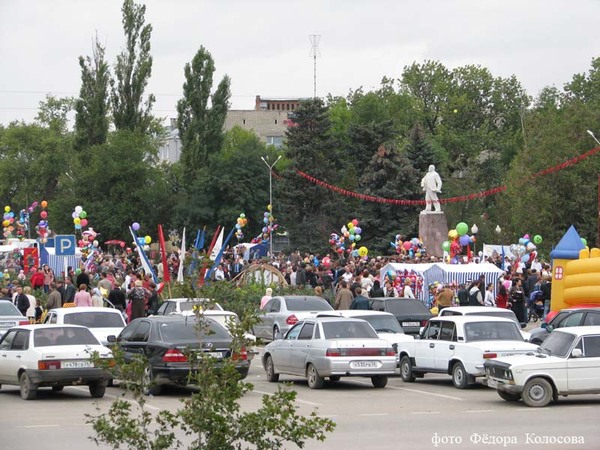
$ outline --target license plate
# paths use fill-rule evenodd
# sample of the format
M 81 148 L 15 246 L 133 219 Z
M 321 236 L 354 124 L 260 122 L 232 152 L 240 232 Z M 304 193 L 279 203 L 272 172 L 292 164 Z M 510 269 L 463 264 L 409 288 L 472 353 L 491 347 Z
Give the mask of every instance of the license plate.
M 487 386 L 490 388 L 496 389 L 498 385 L 498 383 L 495 379 L 489 378 L 487 378 Z
M 377 361 L 351 361 L 349 366 L 353 369 L 372 368 L 379 368 L 381 364 Z
M 0 327 L 11 327 L 16 325 L 16 323 L 12 321 L 8 322 L 4 321 L 5 322 L 0 322 Z
M 404 327 L 412 327 L 419 326 L 420 324 L 420 322 L 402 322 L 401 326 L 402 325 Z
M 93 367 L 93 362 L 84 360 L 85 361 L 63 361 L 61 364 L 61 368 L 73 369 L 78 368 L 88 368 Z
M 223 357 L 223 353 L 221 352 L 205 352 L 205 355 L 215 358 L 220 359 L 224 358 Z

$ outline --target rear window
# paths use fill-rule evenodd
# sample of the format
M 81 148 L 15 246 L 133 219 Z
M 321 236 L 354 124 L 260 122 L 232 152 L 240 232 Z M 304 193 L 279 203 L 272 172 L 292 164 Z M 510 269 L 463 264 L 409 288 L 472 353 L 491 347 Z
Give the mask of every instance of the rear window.
M 8 302 L 0 302 L 0 316 L 21 316 L 21 314 L 17 308 L 12 304 Z
M 497 317 L 509 319 L 514 321 L 517 322 L 517 320 L 515 314 L 511 311 L 507 310 L 505 311 L 501 311 L 503 310 L 497 311 L 492 310 L 490 311 L 470 312 L 465 315 L 472 316 L 480 316 Z
M 523 341 L 522 335 L 514 322 L 473 322 L 464 324 L 465 330 L 465 337 L 467 342 L 496 340 L 510 340 Z
M 318 297 L 300 297 L 296 298 L 285 298 L 286 305 L 288 311 L 325 311 L 334 309 L 324 300 Z
M 197 320 L 179 321 L 170 321 L 159 324 L 159 330 L 163 341 L 171 342 L 184 341 L 189 341 L 198 340 L 207 337 L 214 339 L 230 339 L 230 335 L 226 329 L 211 319 L 203 319 L 203 326 L 198 326 Z
M 204 302 L 200 301 L 189 301 L 187 302 L 180 302 L 180 309 L 182 312 L 194 310 L 195 307 L 201 310 L 221 310 L 215 303 Z
M 386 311 L 387 311 L 395 315 L 422 314 L 426 314 L 432 316 L 430 312 L 427 308 L 421 301 L 417 300 L 393 300 L 385 302 L 386 307 Z
M 68 324 L 85 326 L 89 328 L 117 328 L 126 326 L 120 313 L 99 312 L 86 312 L 65 314 L 63 323 Z
M 376 332 L 383 332 L 403 334 L 404 332 L 400 326 L 396 318 L 392 316 L 386 315 L 368 315 L 364 316 L 354 316 L 357 318 L 362 319 L 368 322 L 374 328 Z
M 373 338 L 378 338 L 378 336 L 370 325 L 364 322 L 348 321 L 338 321 L 334 322 L 327 322 L 323 323 L 323 327 L 325 339 L 340 339 Z
M 100 345 L 98 341 L 90 331 L 89 329 L 85 328 L 59 327 L 39 329 L 34 330 L 34 347 L 43 347 L 57 345 Z

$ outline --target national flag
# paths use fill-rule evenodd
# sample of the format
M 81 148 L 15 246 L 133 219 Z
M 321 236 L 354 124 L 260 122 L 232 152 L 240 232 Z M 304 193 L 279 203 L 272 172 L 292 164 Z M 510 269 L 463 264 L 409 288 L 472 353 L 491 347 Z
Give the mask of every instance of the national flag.
M 183 274 L 183 270 L 186 250 L 186 230 L 184 226 L 183 232 L 180 252 L 179 257 L 179 266 L 178 271 L 177 280 L 180 284 L 184 282 Z
M 163 231 L 161 223 L 160 225 L 159 223 L 158 228 L 159 245 L 161 253 L 161 260 L 163 267 L 163 282 L 168 283 L 170 282 L 170 273 L 167 261 L 166 249 Z

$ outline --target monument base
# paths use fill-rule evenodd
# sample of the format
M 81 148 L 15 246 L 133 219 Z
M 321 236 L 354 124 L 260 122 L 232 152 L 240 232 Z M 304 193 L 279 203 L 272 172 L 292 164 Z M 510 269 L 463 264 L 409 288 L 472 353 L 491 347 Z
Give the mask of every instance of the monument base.
M 421 211 L 419 218 L 419 235 L 425 246 L 429 255 L 438 257 L 442 257 L 443 255 L 442 243 L 448 239 L 448 227 L 446 218 L 443 211 Z

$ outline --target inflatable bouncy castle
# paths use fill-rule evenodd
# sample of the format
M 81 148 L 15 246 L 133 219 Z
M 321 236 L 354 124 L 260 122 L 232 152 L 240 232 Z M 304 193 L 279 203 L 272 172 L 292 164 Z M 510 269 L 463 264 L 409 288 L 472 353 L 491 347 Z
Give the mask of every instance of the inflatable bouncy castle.
M 590 250 L 584 243 L 572 225 L 551 253 L 553 261 L 551 303 L 550 311 L 555 311 L 576 306 L 600 306 L 600 249 L 594 248 Z

